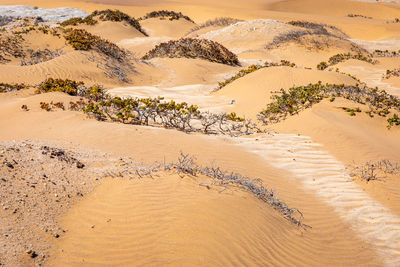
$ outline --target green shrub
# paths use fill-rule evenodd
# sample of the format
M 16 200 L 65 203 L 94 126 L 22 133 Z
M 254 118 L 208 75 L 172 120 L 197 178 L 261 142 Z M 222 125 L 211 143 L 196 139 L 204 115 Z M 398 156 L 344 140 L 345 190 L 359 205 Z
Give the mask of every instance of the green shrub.
M 52 92 L 63 92 L 74 96 L 78 95 L 78 93 L 79 87 L 83 85 L 83 82 L 77 82 L 72 80 L 66 79 L 60 79 L 48 78 L 40 84 L 35 92 L 37 94 Z
M 169 18 L 169 20 L 178 20 L 181 18 L 191 22 L 194 23 L 194 21 L 187 16 L 183 15 L 181 12 L 169 11 L 165 10 L 161 10 L 159 11 L 155 11 L 148 13 L 143 17 L 138 20 L 142 20 L 152 18 Z
M 12 91 L 16 91 L 27 88 L 27 86 L 22 83 L 20 84 L 12 84 L 4 83 L 0 83 L 0 93 L 10 92 Z

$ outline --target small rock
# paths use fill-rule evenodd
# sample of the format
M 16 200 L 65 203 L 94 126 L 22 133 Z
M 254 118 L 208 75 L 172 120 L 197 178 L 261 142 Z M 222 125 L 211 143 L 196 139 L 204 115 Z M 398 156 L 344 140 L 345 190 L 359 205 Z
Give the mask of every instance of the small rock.
M 84 164 L 78 161 L 76 164 L 76 167 L 81 169 L 82 168 L 86 167 L 85 166 Z
M 56 233 L 53 235 L 55 238 L 59 238 L 60 236 L 60 235 Z
M 10 168 L 13 169 L 14 169 L 14 166 L 10 163 L 6 162 L 5 165 Z

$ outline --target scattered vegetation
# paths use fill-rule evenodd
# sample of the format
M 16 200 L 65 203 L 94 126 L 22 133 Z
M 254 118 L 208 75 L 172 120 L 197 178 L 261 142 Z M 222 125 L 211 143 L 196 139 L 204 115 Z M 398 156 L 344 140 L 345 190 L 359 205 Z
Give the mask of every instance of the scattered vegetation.
M 142 28 L 138 20 L 118 10 L 105 9 L 107 10 L 96 10 L 91 14 L 83 19 L 79 17 L 69 19 L 59 24 L 62 26 L 76 26 L 80 24 L 94 25 L 98 23 L 97 19 L 104 21 L 109 21 L 120 22 L 124 21 L 139 31 L 146 36 L 148 36 L 146 32 Z
M 13 91 L 17 91 L 29 87 L 23 84 L 12 84 L 4 83 L 0 83 L 0 93 L 10 92 Z
M 52 92 L 61 92 L 66 93 L 73 96 L 77 96 L 79 94 L 79 90 L 83 90 L 83 82 L 77 82 L 72 80 L 66 79 L 60 79 L 48 78 L 40 84 L 35 92 L 37 94 Z
M 351 101 L 368 106 L 369 110 L 365 112 L 371 117 L 375 115 L 385 117 L 392 112 L 395 114 L 400 112 L 400 99 L 395 96 L 388 94 L 386 91 L 375 88 L 370 88 L 364 85 L 362 86 L 357 85 L 355 86 L 330 84 L 322 84 L 320 81 L 319 83 L 296 87 L 289 88 L 288 91 L 282 89 L 271 97 L 272 101 L 264 110 L 259 113 L 258 118 L 265 124 L 278 122 L 286 118 L 287 116 L 297 114 L 301 111 L 310 107 L 326 98 L 333 98 L 342 97 Z M 355 112 L 359 110 L 349 110 L 350 115 Z M 394 116 L 394 122 L 398 115 Z
M 372 57 L 395 57 L 400 56 L 400 50 L 398 51 L 381 50 L 374 50 L 374 52 L 372 52 Z
M 11 61 L 8 57 L 18 58 L 22 58 L 26 55 L 25 54 L 23 50 L 22 43 L 24 40 L 23 36 L 13 34 L 13 35 L 0 36 L 0 63 L 3 63 Z
M 324 24 L 320 24 L 311 22 L 303 21 L 291 21 L 287 23 L 297 27 L 304 28 L 301 30 L 292 30 L 288 32 L 275 36 L 272 41 L 265 46 L 266 49 L 271 49 L 279 47 L 284 44 L 292 43 L 296 43 L 305 47 L 308 49 L 314 49 L 319 50 L 330 47 L 334 41 L 339 41 L 349 43 L 352 47 L 352 49 L 359 50 L 361 49 L 345 39 L 347 35 L 337 28 L 333 26 Z
M 65 110 L 65 107 L 63 102 L 55 102 L 55 104 L 52 100 L 50 103 L 42 102 L 40 102 L 40 108 L 45 110 L 49 112 L 49 111 L 53 111 L 52 110 L 57 108 L 60 109 Z
M 400 124 L 400 118 L 398 114 L 393 114 L 391 118 L 390 116 L 387 120 L 388 122 L 388 126 L 387 126 L 389 130 L 392 126 L 396 125 L 397 126 L 399 126 Z
M 354 109 L 350 108 L 343 107 L 342 109 L 346 111 L 350 116 L 356 116 L 356 113 L 361 113 L 361 109 L 359 107 L 355 108 Z
M 220 44 L 216 42 L 209 40 L 203 39 L 184 38 L 177 40 L 172 40 L 168 42 L 162 43 L 158 45 L 153 49 L 146 53 L 146 54 L 142 59 L 146 60 L 157 57 L 163 57 L 178 58 L 182 57 L 193 58 L 200 58 L 214 62 L 235 66 L 239 66 L 240 64 L 238 59 L 236 55 Z
M 48 112 L 52 111 L 52 109 L 49 103 L 41 102 L 40 103 L 40 108 Z
M 372 17 L 358 14 L 348 14 L 347 17 L 352 17 L 352 18 L 354 17 L 358 17 L 368 19 L 372 19 Z
M 169 11 L 165 10 L 161 10 L 159 11 L 155 11 L 148 13 L 144 16 L 139 19 L 139 20 L 143 20 L 153 18 L 157 18 L 164 19 L 168 18 L 171 21 L 175 20 L 184 19 L 193 23 L 195 23 L 192 19 L 187 16 L 183 15 L 181 12 Z
M 107 40 L 105 40 L 82 29 L 69 29 L 65 31 L 66 35 L 64 37 L 73 48 L 77 50 L 85 50 L 94 49 L 104 54 L 120 61 L 124 60 L 127 54 L 126 52 L 113 43 Z
M 297 65 L 296 64 L 286 60 L 281 60 L 281 62 L 279 63 L 275 63 L 265 62 L 264 65 L 250 65 L 247 69 L 243 69 L 238 72 L 238 73 L 222 82 L 220 82 L 219 81 L 217 90 L 218 90 L 222 88 L 236 80 L 260 69 L 264 68 L 280 66 L 285 66 L 294 67 Z
M 39 49 L 35 51 L 31 49 L 27 49 L 27 54 L 29 58 L 29 61 L 25 56 L 21 61 L 21 66 L 32 65 L 48 61 L 57 57 L 61 55 L 63 51 L 59 50 L 53 51 L 47 48 L 46 48 L 42 50 Z
M 225 27 L 236 23 L 241 21 L 243 21 L 238 19 L 226 17 L 220 17 L 222 18 L 218 18 L 211 20 L 209 20 L 204 23 L 193 28 L 185 35 L 187 35 L 191 33 L 207 27 L 216 27 L 220 26 L 221 27 Z
M 317 69 L 322 70 L 323 70 L 329 67 L 345 61 L 350 59 L 354 59 L 367 62 L 371 64 L 375 64 L 378 62 L 369 56 L 364 55 L 360 53 L 356 54 L 347 53 L 343 53 L 341 54 L 337 54 L 329 58 L 328 63 L 326 62 L 321 62 L 317 65 Z
M 366 163 L 359 166 L 352 166 L 352 169 L 350 175 L 366 181 L 368 183 L 369 181 L 378 180 L 387 176 L 388 175 L 400 175 L 400 167 L 399 163 L 394 162 L 387 160 L 380 160 L 375 162 L 371 161 L 366 162 Z
M 385 79 L 389 79 L 391 77 L 400 77 L 400 68 L 395 69 L 391 70 L 386 70 L 386 72 L 383 77 Z
M 152 168 L 155 170 L 162 170 L 166 171 L 174 169 L 180 175 L 187 175 L 194 176 L 203 175 L 211 178 L 211 182 L 204 182 L 199 184 L 206 187 L 209 189 L 213 186 L 224 187 L 220 192 L 231 186 L 239 188 L 252 194 L 257 198 L 266 203 L 283 215 L 283 217 L 292 223 L 303 228 L 309 228 L 311 227 L 302 223 L 303 215 L 298 209 L 290 208 L 283 202 L 276 198 L 275 192 L 264 187 L 261 179 L 251 179 L 248 177 L 240 174 L 227 171 L 215 166 L 209 167 L 203 167 L 198 164 L 193 156 L 181 153 L 181 154 L 176 163 L 164 164 Z

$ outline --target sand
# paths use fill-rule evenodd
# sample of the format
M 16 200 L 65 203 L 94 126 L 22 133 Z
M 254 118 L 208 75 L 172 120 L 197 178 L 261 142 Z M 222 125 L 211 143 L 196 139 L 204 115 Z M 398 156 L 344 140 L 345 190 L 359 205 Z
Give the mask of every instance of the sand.
M 210 135 L 106 121 L 98 121 L 78 111 L 56 109 L 50 112 L 40 109 L 40 102 L 78 101 L 78 97 L 55 92 L 37 95 L 32 88 L 0 94 L 0 234 L 0 266 L 158 266 L 162 265 L 231 266 L 398 266 L 400 262 L 400 171 L 369 182 L 352 175 L 352 168 L 368 161 L 390 160 L 400 162 L 400 130 L 398 126 L 387 129 L 387 117 L 368 117 L 365 106 L 340 97 L 331 102 L 327 99 L 278 123 L 260 127 L 266 132 L 238 137 Z M 113 61 L 99 51 L 74 51 L 63 39 L 36 31 L 25 35 L 24 49 L 62 49 L 61 55 L 47 61 L 23 67 L 18 57 L 0 65 L 0 82 L 25 84 L 35 86 L 49 77 L 83 81 L 86 85 L 101 84 L 115 97 L 162 97 L 199 106 L 202 111 L 235 113 L 257 123 L 257 115 L 271 100 L 276 91 L 318 82 L 355 85 L 361 82 L 400 97 L 400 77 L 382 78 L 386 70 L 399 67 L 400 57 L 376 58 L 379 62 L 372 64 L 357 60 L 347 60 L 322 71 L 316 68 L 317 64 L 338 53 L 380 49 L 399 50 L 400 24 L 392 22 L 400 13 L 399 4 L 340 0 L 246 1 L 151 1 L 125 1 L 3 0 L 2 5 L 30 5 L 42 8 L 72 7 L 87 12 L 109 8 L 121 10 L 137 18 L 151 11 L 166 9 L 181 12 L 195 21 L 152 18 L 140 21 L 148 37 L 124 22 L 101 22 L 95 25 L 75 25 L 116 44 L 130 55 L 124 62 Z M 303 227 L 292 224 L 271 206 L 237 186 L 209 186 L 210 179 L 201 175 L 178 175 L 175 170 L 157 172 L 149 176 L 134 171 L 162 162 L 176 161 L 180 152 L 189 153 L 203 166 L 219 166 L 225 170 L 260 179 L 266 188 L 273 189 L 278 199 L 303 213 Z M 210 39 L 219 42 L 238 55 L 241 66 L 230 66 L 196 58 L 168 58 L 140 59 L 155 45 L 185 36 Z M 272 48 L 267 46 L 277 36 L 290 32 L 298 33 L 306 29 L 286 24 L 291 20 L 303 20 L 336 26 L 345 34 L 339 37 L 311 35 L 302 41 L 285 43 Z M 251 65 L 282 60 L 294 62 L 296 67 L 272 67 L 260 69 L 218 89 L 218 84 Z M 208 27 L 187 35 L 195 27 L 208 20 L 224 16 L 244 20 L 229 26 Z M 84 164 L 83 168 L 47 155 L 42 146 L 60 149 Z M 119 67 L 127 75 L 125 80 L 108 74 Z M 350 116 L 342 107 L 361 108 L 363 112 Z M 351 13 L 370 17 L 347 17 Z M 44 173 L 51 181 L 42 179 Z M 7 163 L 16 165 L 13 170 Z M 29 111 L 21 109 L 25 104 Z

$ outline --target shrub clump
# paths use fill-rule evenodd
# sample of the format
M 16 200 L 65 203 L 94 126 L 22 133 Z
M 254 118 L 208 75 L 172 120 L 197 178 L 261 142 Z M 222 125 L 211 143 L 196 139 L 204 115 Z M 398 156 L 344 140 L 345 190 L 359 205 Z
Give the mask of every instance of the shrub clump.
M 372 17 L 358 14 L 348 14 L 347 17 L 353 17 L 351 18 L 357 17 L 369 19 L 372 19 Z
M 310 84 L 306 86 L 301 86 L 289 88 L 288 91 L 282 89 L 271 97 L 272 101 L 264 110 L 259 113 L 258 118 L 266 124 L 271 123 L 278 122 L 290 115 L 298 114 L 301 111 L 310 107 L 326 98 L 330 98 L 334 100 L 335 97 L 342 97 L 351 101 L 368 106 L 369 110 L 365 112 L 372 118 L 375 114 L 384 117 L 394 111 L 400 112 L 400 99 L 397 97 L 389 94 L 385 91 L 374 88 L 356 86 L 329 84 L 323 84 L 320 82 L 316 84 Z
M 372 56 L 375 57 L 396 57 L 400 56 L 400 50 L 398 51 L 381 50 L 377 50 L 379 49 L 372 51 Z
M 121 61 L 127 56 L 126 52 L 113 43 L 107 40 L 105 40 L 82 29 L 68 29 L 64 32 L 67 34 L 63 36 L 73 48 L 77 50 L 83 50 L 88 51 L 86 50 L 94 49 L 106 55 Z
M 12 91 L 16 91 L 27 88 L 27 86 L 23 84 L 12 84 L 4 83 L 0 83 L 0 93 L 10 92 Z
M 200 58 L 214 62 L 235 66 L 239 66 L 240 64 L 238 59 L 236 55 L 220 44 L 216 42 L 209 40 L 203 39 L 184 38 L 177 40 L 172 40 L 168 42 L 162 43 L 158 45 L 153 49 L 146 53 L 146 55 L 142 59 L 146 60 L 157 57 L 163 57 L 178 58 L 182 57 L 191 58 Z
M 67 79 L 60 79 L 48 78 L 40 84 L 34 94 L 38 94 L 52 92 L 61 92 L 66 93 L 73 96 L 77 96 L 78 95 L 78 91 L 82 88 L 83 84 L 83 82 L 79 82 Z
M 171 11 L 165 10 L 161 10 L 159 11 L 155 11 L 148 13 L 144 16 L 139 19 L 140 20 L 142 20 L 152 18 L 158 18 L 163 19 L 167 18 L 171 21 L 175 20 L 184 19 L 193 23 L 196 23 L 189 17 L 184 15 L 180 12 Z
M 60 23 L 61 26 L 76 26 L 80 24 L 94 25 L 98 23 L 97 18 L 102 21 L 109 21 L 120 22 L 125 21 L 130 25 L 135 28 L 146 36 L 148 36 L 146 32 L 142 28 L 138 20 L 118 10 L 105 9 L 107 10 L 100 10 L 102 11 L 97 10 L 93 11 L 90 15 L 84 18 L 76 17 Z
M 396 68 L 398 69 L 388 70 L 386 70 L 386 72 L 384 76 L 382 77 L 385 79 L 389 79 L 391 77 L 400 77 L 400 68 Z
M 350 59 L 354 59 L 366 62 L 371 64 L 375 64 L 378 62 L 370 57 L 372 56 L 367 56 L 360 53 L 356 54 L 346 53 L 340 53 L 342 54 L 337 54 L 329 58 L 328 63 L 326 62 L 321 62 L 317 65 L 317 69 L 322 70 L 323 70 L 329 67 L 345 61 Z
M 294 67 L 297 65 L 296 64 L 286 60 L 281 60 L 281 62 L 279 63 L 274 63 L 266 62 L 262 65 L 250 65 L 247 69 L 243 69 L 238 72 L 238 73 L 222 82 L 220 82 L 219 81 L 217 90 L 221 89 L 227 85 L 238 79 L 258 70 L 264 68 L 280 66 L 285 66 Z

